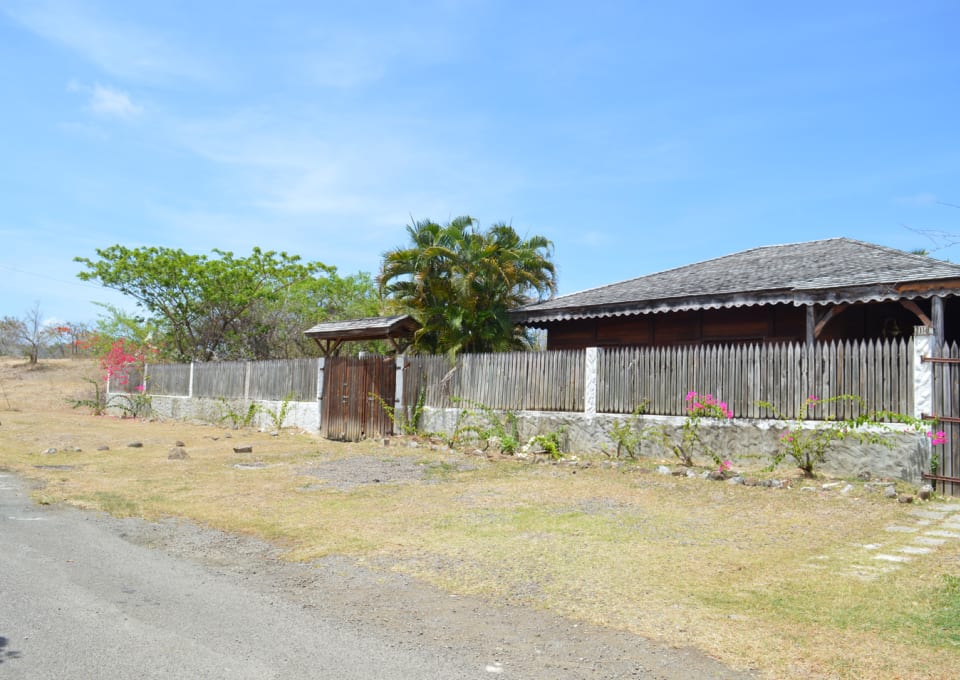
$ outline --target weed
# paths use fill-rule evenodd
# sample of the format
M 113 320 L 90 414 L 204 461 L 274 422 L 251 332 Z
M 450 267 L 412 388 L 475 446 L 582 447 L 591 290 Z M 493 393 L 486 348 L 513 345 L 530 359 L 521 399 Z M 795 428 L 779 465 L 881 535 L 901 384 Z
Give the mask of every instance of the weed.
M 119 409 L 122 413 L 122 417 L 139 418 L 148 416 L 152 410 L 152 397 L 141 388 L 137 392 L 129 394 L 116 394 L 110 397 L 106 403 L 106 407 L 113 407 Z
M 557 430 L 542 434 L 536 435 L 530 439 L 527 445 L 526 449 L 538 449 L 549 455 L 550 459 L 557 460 L 563 457 L 563 436 L 566 429 L 562 427 Z
M 261 410 L 261 406 L 255 402 L 231 402 L 223 398 L 219 400 L 221 411 L 220 422 L 229 422 L 233 430 L 234 429 L 248 428 L 252 425 L 257 415 Z
M 84 381 L 92 384 L 94 388 L 94 397 L 91 399 L 72 399 L 68 401 L 74 409 L 81 408 L 90 408 L 95 416 L 100 416 L 105 414 L 107 406 L 107 402 L 105 393 L 102 389 L 101 381 L 96 380 L 89 378 L 83 378 Z
M 267 414 L 271 421 L 272 426 L 274 430 L 278 431 L 282 429 L 289 410 L 290 403 L 295 393 L 291 391 L 284 397 L 280 406 L 276 411 L 264 406 L 259 407 L 261 411 Z
M 412 412 L 410 412 L 409 407 L 398 415 L 395 407 L 387 403 L 380 395 L 373 392 L 368 393 L 370 397 L 378 401 L 381 407 L 388 415 L 397 431 L 405 435 L 415 435 L 422 434 L 420 427 L 420 422 L 422 415 L 425 399 L 425 390 L 421 390 Z
M 810 411 L 823 404 L 840 401 L 852 401 L 864 406 L 864 400 L 856 395 L 840 395 L 824 399 L 811 395 L 800 405 L 796 417 L 781 438 L 769 469 L 773 469 L 789 455 L 807 478 L 815 477 L 815 468 L 826 461 L 827 451 L 834 442 L 852 438 L 863 444 L 877 444 L 889 447 L 894 446 L 887 435 L 895 431 L 889 425 L 890 421 L 911 425 L 918 431 L 929 426 L 929 422 L 910 416 L 887 411 L 876 411 L 842 421 L 828 416 L 815 427 L 802 427 Z M 779 409 L 770 402 L 758 401 L 757 405 L 772 411 L 781 420 L 787 420 Z
M 468 404 L 478 410 L 464 409 L 460 411 L 451 440 L 451 446 L 461 442 L 475 440 L 481 442 L 485 448 L 494 442 L 498 442 L 498 447 L 501 453 L 511 454 L 516 453 L 520 446 L 519 442 L 518 419 L 516 413 L 512 411 L 504 411 L 502 416 L 492 408 L 474 401 L 458 399 L 454 402 Z

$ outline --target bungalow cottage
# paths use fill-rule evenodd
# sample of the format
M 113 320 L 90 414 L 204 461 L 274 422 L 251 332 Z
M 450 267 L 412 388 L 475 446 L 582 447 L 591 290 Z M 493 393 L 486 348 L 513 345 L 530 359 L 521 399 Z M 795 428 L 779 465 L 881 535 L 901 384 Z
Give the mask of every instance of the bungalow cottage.
M 517 309 L 511 315 L 518 324 L 546 330 L 548 350 L 590 347 L 797 342 L 910 337 L 914 326 L 930 327 L 939 343 L 960 340 L 960 265 L 846 238 L 835 238 L 802 243 L 761 247 L 567 295 Z

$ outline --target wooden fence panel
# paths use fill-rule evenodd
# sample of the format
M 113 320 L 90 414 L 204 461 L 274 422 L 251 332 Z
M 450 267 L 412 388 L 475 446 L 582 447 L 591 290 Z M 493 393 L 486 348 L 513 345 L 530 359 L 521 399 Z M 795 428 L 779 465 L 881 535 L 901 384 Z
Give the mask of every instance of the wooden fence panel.
M 685 395 L 690 391 L 712 394 L 729 405 L 737 417 L 772 417 L 773 413 L 756 405 L 759 400 L 772 403 L 788 418 L 798 417 L 804 401 L 812 395 L 824 400 L 846 394 L 858 396 L 866 402 L 863 406 L 853 401 L 821 402 L 806 415 L 811 418 L 850 418 L 866 411 L 885 410 L 911 414 L 913 405 L 912 367 L 910 363 L 912 344 L 902 341 L 869 341 L 865 342 L 825 343 L 808 346 L 797 344 L 766 345 L 615 348 L 598 350 L 598 411 L 605 413 L 629 413 L 642 405 L 647 413 L 683 416 L 686 408 Z
M 147 364 L 146 369 L 146 391 L 150 394 L 172 396 L 188 396 L 190 391 L 190 364 Z
M 317 379 L 318 359 L 314 358 L 294 359 L 250 362 L 248 366 L 249 374 L 247 380 L 249 398 L 256 399 L 282 401 L 289 397 L 289 401 L 314 401 L 317 397 Z
M 194 366 L 194 377 L 193 396 L 200 397 L 234 399 L 243 398 L 245 394 L 246 380 L 246 366 L 248 362 L 240 361 L 225 362 L 197 363 Z
M 505 410 L 582 411 L 584 407 L 584 385 L 585 353 L 581 350 L 562 350 L 547 352 L 526 352 L 460 355 L 452 362 L 448 357 L 415 355 L 406 358 L 403 399 L 405 404 L 416 404 L 421 393 L 426 406 L 441 408 L 479 404 L 489 408 Z

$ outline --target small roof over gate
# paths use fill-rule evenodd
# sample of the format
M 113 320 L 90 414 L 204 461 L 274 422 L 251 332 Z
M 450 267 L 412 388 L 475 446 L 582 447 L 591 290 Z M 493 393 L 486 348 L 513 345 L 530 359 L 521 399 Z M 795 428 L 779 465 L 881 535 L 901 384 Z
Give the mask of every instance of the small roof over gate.
M 360 319 L 319 323 L 305 332 L 306 336 L 314 339 L 321 348 L 325 356 L 332 356 L 344 341 L 381 340 L 389 340 L 399 354 L 411 343 L 413 334 L 420 328 L 420 324 L 408 314 L 385 317 L 371 317 Z

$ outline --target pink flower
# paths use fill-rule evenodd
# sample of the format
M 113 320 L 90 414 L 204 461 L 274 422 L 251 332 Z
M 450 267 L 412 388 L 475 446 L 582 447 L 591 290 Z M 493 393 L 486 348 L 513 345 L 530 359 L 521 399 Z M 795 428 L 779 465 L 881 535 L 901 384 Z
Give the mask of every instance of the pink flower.
M 136 390 L 141 393 L 145 391 L 145 385 L 139 384 L 141 385 L 137 385 Z
M 686 396 L 686 400 L 689 401 L 693 400 L 697 395 L 697 391 L 689 391 Z
M 931 441 L 931 445 L 939 445 L 943 444 L 947 442 L 947 437 L 945 431 L 938 431 L 935 433 L 931 431 L 926 433 L 926 435 Z

